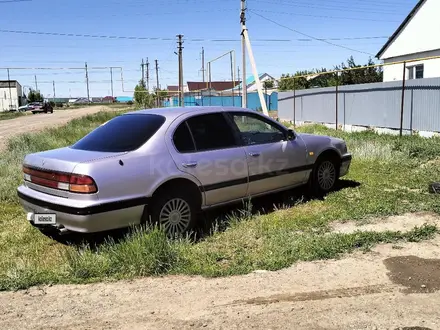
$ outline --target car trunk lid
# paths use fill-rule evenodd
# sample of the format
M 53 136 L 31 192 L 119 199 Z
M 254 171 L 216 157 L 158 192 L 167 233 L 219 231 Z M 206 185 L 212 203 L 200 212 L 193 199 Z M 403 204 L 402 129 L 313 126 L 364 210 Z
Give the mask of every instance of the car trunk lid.
M 75 169 L 76 166 L 81 163 L 86 163 L 119 156 L 125 154 L 124 152 L 120 153 L 100 152 L 79 150 L 67 147 L 63 148 L 57 149 L 26 155 L 23 166 L 39 171 L 40 175 L 37 172 L 38 180 L 30 180 L 25 174 L 26 185 L 32 189 L 49 194 L 68 198 L 71 192 L 57 188 L 55 183 L 46 180 L 58 180 L 62 174 L 67 174 L 65 175 L 75 174 Z M 77 174 L 86 174 L 84 173 L 76 173 Z M 43 177 L 43 181 L 39 179 Z

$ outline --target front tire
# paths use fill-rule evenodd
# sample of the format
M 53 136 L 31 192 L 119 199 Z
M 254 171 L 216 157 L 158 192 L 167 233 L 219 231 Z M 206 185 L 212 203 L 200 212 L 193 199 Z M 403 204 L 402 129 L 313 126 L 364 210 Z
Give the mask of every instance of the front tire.
M 311 191 L 314 196 L 321 197 L 333 190 L 336 184 L 339 177 L 339 171 L 338 162 L 334 159 L 330 157 L 325 157 L 327 158 L 318 159 L 318 161 L 316 162 L 309 181 L 309 187 Z
M 199 205 L 197 205 L 197 199 L 191 196 L 191 194 L 185 194 L 182 192 L 165 190 L 154 197 L 151 209 L 151 222 L 153 225 L 157 225 L 166 232 L 167 236 L 171 238 L 175 238 L 188 233 L 192 231 L 195 226 Z

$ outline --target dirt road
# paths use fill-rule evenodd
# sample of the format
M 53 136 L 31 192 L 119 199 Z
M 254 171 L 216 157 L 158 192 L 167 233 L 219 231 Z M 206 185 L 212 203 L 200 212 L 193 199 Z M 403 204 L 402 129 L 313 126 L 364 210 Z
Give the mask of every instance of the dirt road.
M 74 285 L 33 288 L 26 291 L 0 293 L 0 329 L 18 330 L 27 329 L 223 329 L 387 329 L 440 329 L 440 269 L 440 238 L 428 242 L 393 245 L 383 245 L 366 254 L 358 253 L 342 260 L 317 262 L 299 263 L 288 269 L 276 272 L 256 272 L 246 276 L 215 279 L 183 277 L 148 278 L 139 280 L 78 286 Z
M 115 111 L 120 109 L 103 106 L 92 106 L 90 107 L 78 108 L 71 110 L 57 110 L 52 114 L 39 114 L 33 115 L 31 114 L 13 119 L 5 120 L 0 121 L 0 150 L 2 150 L 5 146 L 6 141 L 11 137 L 24 133 L 33 132 L 41 130 L 48 127 L 52 127 L 62 125 L 75 118 L 101 111 Z

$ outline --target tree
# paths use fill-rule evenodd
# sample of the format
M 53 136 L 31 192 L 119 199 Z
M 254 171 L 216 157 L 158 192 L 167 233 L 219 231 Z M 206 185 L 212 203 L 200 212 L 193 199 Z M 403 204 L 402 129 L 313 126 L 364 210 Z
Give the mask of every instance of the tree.
M 274 87 L 274 81 L 272 80 L 265 80 L 263 83 L 263 85 L 266 91 L 268 90 L 266 89 L 270 89 Z
M 39 91 L 36 91 L 31 89 L 28 94 L 27 98 L 29 103 L 36 102 L 42 102 L 44 101 L 44 97 L 42 95 Z
M 297 89 L 298 90 L 319 87 L 329 87 L 339 85 L 347 85 L 380 82 L 383 80 L 383 72 L 381 68 L 375 67 L 366 67 L 356 64 L 352 56 L 346 61 L 348 62 L 335 67 L 331 70 L 327 70 L 326 68 L 316 69 L 309 71 L 297 71 L 294 75 L 284 74 L 281 77 L 279 85 L 279 90 L 281 91 Z M 326 73 L 326 72 L 335 70 L 346 70 L 340 73 L 339 78 L 336 73 Z M 366 66 L 371 66 L 375 64 L 370 57 Z M 349 69 L 354 69 L 356 68 L 361 68 L 354 70 L 347 70 Z
M 134 98 L 136 106 L 142 108 L 152 108 L 154 105 L 154 95 L 150 94 L 149 92 L 146 88 L 145 82 L 141 80 L 140 80 L 137 86 L 135 87 Z
M 309 80 L 302 76 L 313 74 L 317 72 L 305 70 L 307 71 L 297 71 L 294 75 L 286 74 L 282 74 L 279 84 L 279 90 L 281 91 L 297 89 L 297 90 L 306 89 L 310 88 L 310 85 Z M 301 76 L 300 78 L 297 77 Z
M 158 96 L 159 101 L 159 106 L 162 105 L 162 101 L 166 99 L 168 96 L 168 91 L 166 90 L 156 89 L 155 97 L 156 99 Z
M 335 67 L 338 69 L 343 69 L 347 71 L 342 72 L 340 76 L 341 85 L 347 85 L 380 82 L 383 80 L 383 73 L 381 68 L 371 67 L 364 68 L 355 70 L 346 70 L 348 69 L 359 68 L 363 66 L 356 64 L 352 55 L 347 61 L 347 66 L 343 62 L 340 67 Z M 370 57 L 366 66 L 371 66 L 375 64 Z
M 268 104 L 269 102 L 267 99 L 268 98 L 267 93 L 267 89 L 270 89 L 274 87 L 274 83 L 273 80 L 266 80 L 263 82 L 263 86 L 265 90 L 266 97 L 266 104 Z M 270 104 L 269 105 L 269 110 L 270 108 Z

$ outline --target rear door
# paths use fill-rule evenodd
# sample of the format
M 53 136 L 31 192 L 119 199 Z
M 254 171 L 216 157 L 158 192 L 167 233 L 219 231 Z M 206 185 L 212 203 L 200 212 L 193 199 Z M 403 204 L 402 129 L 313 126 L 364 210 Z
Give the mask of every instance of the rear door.
M 266 118 L 256 113 L 234 111 L 226 113 L 235 125 L 245 149 L 248 162 L 249 178 L 249 186 L 248 195 L 256 195 L 304 183 L 308 169 L 306 167 L 306 149 L 305 144 L 299 136 L 292 140 L 287 139 L 286 129 Z
M 240 144 L 237 136 L 229 121 L 222 112 L 189 116 L 170 127 L 171 133 L 170 151 L 174 161 L 179 169 L 197 178 L 202 185 L 202 189 L 205 193 L 206 205 L 213 205 L 243 198 L 246 194 L 248 186 L 248 172 L 246 154 L 245 150 Z

